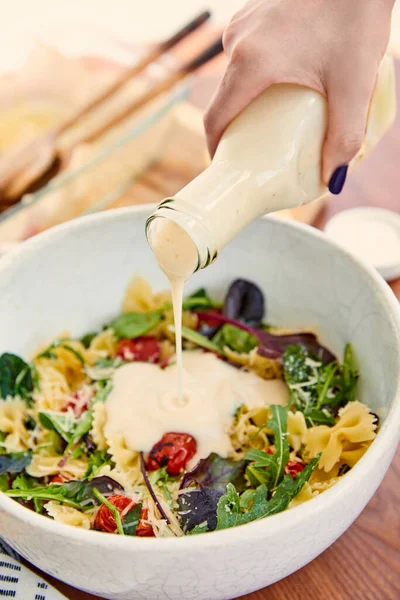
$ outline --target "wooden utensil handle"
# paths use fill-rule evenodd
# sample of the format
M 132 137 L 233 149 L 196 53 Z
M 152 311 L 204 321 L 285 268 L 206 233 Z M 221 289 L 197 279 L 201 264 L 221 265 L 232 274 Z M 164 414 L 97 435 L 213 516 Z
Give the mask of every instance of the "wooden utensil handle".
M 142 72 L 148 65 L 155 61 L 206 22 L 212 14 L 208 11 L 204 11 L 184 26 L 169 38 L 159 44 L 142 58 L 134 65 L 126 70 L 112 85 L 108 87 L 62 123 L 55 129 L 56 136 L 58 136 L 77 123 L 83 117 L 106 100 L 121 88 L 131 79 L 132 79 Z
M 166 79 L 156 84 L 126 108 L 86 136 L 78 140 L 74 140 L 74 146 L 80 143 L 92 142 L 111 128 L 116 125 L 154 99 L 171 88 L 177 83 L 182 80 L 190 73 L 198 69 L 223 51 L 222 39 L 220 38 L 212 44 L 196 57 L 177 70 L 169 75 Z

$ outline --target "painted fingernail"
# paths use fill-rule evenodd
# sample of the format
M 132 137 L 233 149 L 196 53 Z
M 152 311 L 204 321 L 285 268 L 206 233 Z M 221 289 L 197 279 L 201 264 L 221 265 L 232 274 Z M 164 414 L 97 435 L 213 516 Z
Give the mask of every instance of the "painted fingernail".
M 332 194 L 336 195 L 340 194 L 344 186 L 346 180 L 348 169 L 348 164 L 339 167 L 335 170 L 330 180 L 329 185 L 329 190 Z

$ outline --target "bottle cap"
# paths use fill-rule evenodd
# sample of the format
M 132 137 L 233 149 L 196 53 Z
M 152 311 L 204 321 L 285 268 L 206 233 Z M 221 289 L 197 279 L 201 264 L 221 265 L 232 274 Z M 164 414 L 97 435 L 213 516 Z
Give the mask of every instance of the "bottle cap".
M 384 209 L 372 207 L 360 207 L 343 211 L 334 216 L 326 225 L 325 232 L 329 238 L 335 241 L 347 250 L 375 267 L 387 281 L 400 277 L 400 214 Z

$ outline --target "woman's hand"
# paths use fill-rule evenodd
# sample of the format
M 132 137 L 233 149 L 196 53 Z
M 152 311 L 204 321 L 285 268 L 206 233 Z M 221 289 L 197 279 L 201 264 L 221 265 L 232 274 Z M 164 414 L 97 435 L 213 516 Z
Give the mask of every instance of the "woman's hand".
M 224 46 L 229 62 L 227 69 L 205 117 L 205 125 L 210 154 L 214 154 L 221 136 L 228 125 L 251 101 L 273 83 L 290 83 L 309 87 L 327 96 L 329 105 L 329 124 L 323 152 L 322 180 L 335 193 L 339 193 L 343 187 L 349 162 L 358 152 L 364 139 L 368 109 L 380 62 L 386 50 L 390 33 L 391 16 L 394 0 L 251 0 L 234 17 L 224 33 Z

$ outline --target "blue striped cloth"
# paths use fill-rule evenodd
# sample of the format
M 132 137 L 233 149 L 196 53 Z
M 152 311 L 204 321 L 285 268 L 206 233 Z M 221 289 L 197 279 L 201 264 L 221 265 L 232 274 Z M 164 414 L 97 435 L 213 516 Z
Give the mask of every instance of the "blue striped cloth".
M 19 555 L 0 538 L 0 600 L 7 598 L 17 600 L 68 600 L 64 596 L 30 570 L 21 564 Z

